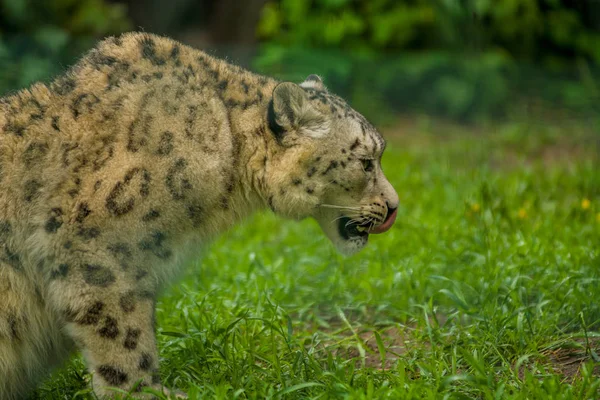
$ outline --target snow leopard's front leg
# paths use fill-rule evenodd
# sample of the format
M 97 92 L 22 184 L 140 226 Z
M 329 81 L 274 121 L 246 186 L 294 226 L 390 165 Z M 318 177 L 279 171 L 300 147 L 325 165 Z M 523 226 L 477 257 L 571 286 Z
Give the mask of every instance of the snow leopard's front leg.
M 104 253 L 96 251 L 72 251 L 56 262 L 48 273 L 48 285 L 51 304 L 59 310 L 64 317 L 67 331 L 83 354 L 89 369 L 93 374 L 92 384 L 95 393 L 100 397 L 115 395 L 110 386 L 130 391 L 133 387 L 138 391 L 148 386 L 162 391 L 158 369 L 158 356 L 154 328 L 154 307 L 156 292 L 156 283 L 149 272 L 143 269 L 117 261 L 117 257 L 109 251 Z M 121 248 L 114 248 L 112 253 L 118 252 L 127 253 L 127 244 L 121 244 Z

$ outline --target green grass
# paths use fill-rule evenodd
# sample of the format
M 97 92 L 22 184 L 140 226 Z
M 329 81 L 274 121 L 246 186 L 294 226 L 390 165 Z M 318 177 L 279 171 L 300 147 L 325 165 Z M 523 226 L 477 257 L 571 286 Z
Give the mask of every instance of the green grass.
M 398 222 L 388 234 L 373 236 L 367 250 L 348 259 L 337 254 L 313 221 L 286 222 L 267 214 L 258 215 L 216 241 L 202 260 L 192 264 L 184 277 L 165 292 L 157 308 L 162 377 L 166 385 L 186 391 L 191 398 L 242 399 L 380 399 L 384 398 L 477 399 L 588 399 L 600 397 L 600 182 L 597 134 L 579 134 L 577 126 L 558 129 L 522 124 L 499 127 L 480 134 L 428 134 L 438 128 L 426 120 L 404 135 L 391 134 L 383 168 L 402 198 Z M 36 393 L 43 399 L 90 398 L 86 383 L 90 378 L 77 358 Z

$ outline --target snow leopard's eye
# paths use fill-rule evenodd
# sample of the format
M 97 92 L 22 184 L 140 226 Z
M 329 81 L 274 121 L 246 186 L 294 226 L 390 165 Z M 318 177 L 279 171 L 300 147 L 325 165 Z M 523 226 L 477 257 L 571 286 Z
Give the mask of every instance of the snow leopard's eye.
M 367 172 L 371 172 L 374 168 L 374 163 L 372 159 L 364 159 L 360 160 L 364 171 Z

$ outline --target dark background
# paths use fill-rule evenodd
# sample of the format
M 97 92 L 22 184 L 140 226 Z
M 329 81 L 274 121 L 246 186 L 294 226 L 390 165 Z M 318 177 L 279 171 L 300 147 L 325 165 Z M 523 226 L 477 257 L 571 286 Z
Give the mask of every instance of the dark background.
M 139 0 L 119 1 L 97 0 L 0 0 L 0 95 L 40 80 L 47 80 L 63 71 L 100 38 L 131 30 L 139 30 L 167 35 L 257 71 L 283 79 L 299 81 L 312 72 L 322 75 L 330 88 L 348 99 L 355 107 L 380 124 L 396 121 L 398 115 L 425 114 L 466 122 L 516 118 L 535 118 L 544 120 L 577 119 L 597 125 L 600 108 L 600 0 L 254 0 Z

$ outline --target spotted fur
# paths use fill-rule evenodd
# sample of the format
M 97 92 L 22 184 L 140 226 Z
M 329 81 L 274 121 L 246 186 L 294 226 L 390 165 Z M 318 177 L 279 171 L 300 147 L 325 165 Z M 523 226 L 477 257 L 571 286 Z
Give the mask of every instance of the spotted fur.
M 399 200 L 378 165 L 385 143 L 374 127 L 340 98 L 329 92 L 319 77 L 311 74 L 301 85 L 257 75 L 166 38 L 136 33 L 103 41 L 70 70 L 47 86 L 40 83 L 0 101 L 0 399 L 23 399 L 50 370 L 80 349 L 93 376 L 93 389 L 99 397 L 113 393 L 106 388 L 112 385 L 126 390 L 148 386 L 160 388 L 154 321 L 154 303 L 162 285 L 176 274 L 185 260 L 198 255 L 199 247 L 256 210 L 269 209 L 286 218 L 314 217 L 341 252 L 351 253 L 365 246 L 368 233 L 354 234 L 338 222 L 341 218 L 362 226 L 382 224 Z

